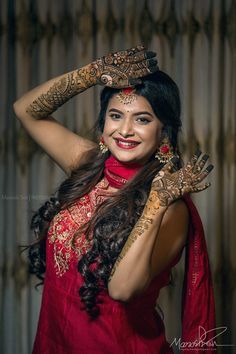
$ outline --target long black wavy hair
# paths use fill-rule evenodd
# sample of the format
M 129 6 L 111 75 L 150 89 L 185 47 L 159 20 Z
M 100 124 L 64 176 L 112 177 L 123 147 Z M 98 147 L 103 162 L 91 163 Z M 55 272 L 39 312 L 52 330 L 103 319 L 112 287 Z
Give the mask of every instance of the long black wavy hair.
M 98 296 L 100 292 L 108 287 L 108 279 L 114 264 L 130 233 L 142 212 L 148 196 L 153 178 L 163 165 L 152 155 L 141 171 L 112 197 L 107 199 L 99 206 L 88 224 L 82 229 L 77 231 L 74 237 L 78 237 L 80 232 L 84 232 L 88 238 L 92 231 L 93 239 L 91 249 L 78 261 L 78 270 L 83 277 L 84 283 L 79 290 L 79 294 L 84 305 L 84 308 L 92 319 L 96 318 L 99 314 Z M 49 225 L 54 216 L 61 210 L 68 207 L 92 189 L 103 177 L 104 164 L 110 153 L 101 154 L 100 149 L 96 148 L 84 155 L 84 164 L 74 168 L 70 175 L 59 187 L 55 195 L 48 200 L 32 217 L 31 227 L 37 239 L 29 248 L 30 272 L 35 274 L 43 282 L 46 265 L 45 245 L 47 232 Z M 179 154 L 177 141 L 179 131 L 181 127 L 180 112 L 180 98 L 177 84 L 166 74 L 160 70 L 142 79 L 142 83 L 135 87 L 137 94 L 147 99 L 157 117 L 163 124 L 163 133 L 168 135 L 175 152 Z M 109 101 L 119 90 L 106 87 L 101 92 L 101 107 L 98 119 L 95 126 L 96 131 L 103 132 L 106 112 Z M 96 262 L 96 268 L 92 271 L 89 267 Z

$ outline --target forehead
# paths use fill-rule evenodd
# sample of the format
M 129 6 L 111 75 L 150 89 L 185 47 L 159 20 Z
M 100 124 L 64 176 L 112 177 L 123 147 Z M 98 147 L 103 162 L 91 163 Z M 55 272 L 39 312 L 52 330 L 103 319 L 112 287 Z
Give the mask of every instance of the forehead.
M 142 96 L 136 95 L 135 94 L 135 98 L 132 102 L 128 103 L 122 103 L 118 97 L 118 94 L 115 94 L 110 100 L 108 104 L 107 111 L 108 111 L 113 108 L 122 111 L 136 112 L 141 111 L 147 111 L 154 115 L 156 115 L 155 114 L 150 104 L 147 99 Z

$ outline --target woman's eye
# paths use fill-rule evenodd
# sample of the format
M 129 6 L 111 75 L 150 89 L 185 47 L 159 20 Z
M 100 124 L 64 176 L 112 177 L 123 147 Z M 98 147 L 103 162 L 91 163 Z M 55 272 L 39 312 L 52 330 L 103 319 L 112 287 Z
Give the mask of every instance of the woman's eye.
M 115 120 L 120 119 L 120 115 L 118 114 L 112 113 L 114 114 L 110 114 L 110 117 Z
M 144 117 L 140 117 L 136 119 L 138 120 L 137 121 L 141 123 L 142 124 L 147 124 L 151 121 L 150 120 Z

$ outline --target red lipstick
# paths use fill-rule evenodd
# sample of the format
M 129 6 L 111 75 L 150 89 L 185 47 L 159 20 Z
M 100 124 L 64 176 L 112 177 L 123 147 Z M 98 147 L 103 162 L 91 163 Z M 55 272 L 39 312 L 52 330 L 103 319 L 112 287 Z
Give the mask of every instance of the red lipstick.
M 126 149 L 132 149 L 139 145 L 140 143 L 136 141 L 128 139 L 116 138 L 115 139 L 116 144 L 119 148 Z

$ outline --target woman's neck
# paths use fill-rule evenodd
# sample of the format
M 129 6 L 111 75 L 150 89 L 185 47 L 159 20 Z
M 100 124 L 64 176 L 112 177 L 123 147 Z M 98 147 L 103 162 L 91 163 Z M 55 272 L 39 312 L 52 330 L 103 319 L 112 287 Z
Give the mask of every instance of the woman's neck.
M 115 190 L 122 188 L 126 183 L 128 181 L 134 177 L 139 171 L 143 166 L 141 164 L 135 163 L 125 163 L 118 161 L 112 154 L 105 162 L 104 174 L 109 183 L 110 187 L 114 189 Z

